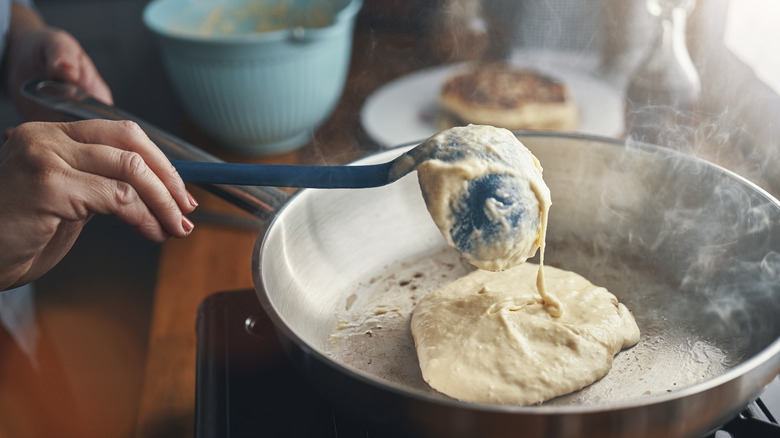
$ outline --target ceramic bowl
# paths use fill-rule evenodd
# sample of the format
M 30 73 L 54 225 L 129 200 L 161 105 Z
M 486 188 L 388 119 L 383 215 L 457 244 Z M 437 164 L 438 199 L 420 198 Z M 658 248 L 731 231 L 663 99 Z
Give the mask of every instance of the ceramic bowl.
M 192 121 L 221 146 L 232 152 L 253 155 L 273 154 L 299 148 L 308 142 L 314 129 L 331 114 L 343 91 L 350 58 L 355 17 L 363 0 L 154 0 L 144 9 L 143 22 L 156 36 L 164 67 L 171 85 L 184 110 Z

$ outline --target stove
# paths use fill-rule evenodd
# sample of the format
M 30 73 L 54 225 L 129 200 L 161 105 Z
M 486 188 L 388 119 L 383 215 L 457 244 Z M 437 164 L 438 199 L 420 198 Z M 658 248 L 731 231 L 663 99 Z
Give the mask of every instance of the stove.
M 252 289 L 217 293 L 208 297 L 201 303 L 197 323 L 197 365 L 195 438 L 226 438 L 249 437 L 287 438 L 385 438 L 384 433 L 356 423 L 333 409 L 317 392 L 287 359 L 277 338 L 272 324 L 257 300 Z M 749 404 L 741 414 L 717 430 L 701 438 L 747 438 L 780 437 L 780 377 L 776 377 L 758 400 Z

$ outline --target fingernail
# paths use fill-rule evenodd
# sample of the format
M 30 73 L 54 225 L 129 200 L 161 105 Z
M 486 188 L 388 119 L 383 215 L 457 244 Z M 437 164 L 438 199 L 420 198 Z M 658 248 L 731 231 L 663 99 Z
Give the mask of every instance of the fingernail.
M 195 198 L 193 196 L 188 190 L 187 193 L 188 199 L 190 204 L 193 208 L 198 206 L 199 205 Z
M 182 227 L 184 231 L 188 234 L 194 229 L 194 225 L 186 216 L 182 216 Z

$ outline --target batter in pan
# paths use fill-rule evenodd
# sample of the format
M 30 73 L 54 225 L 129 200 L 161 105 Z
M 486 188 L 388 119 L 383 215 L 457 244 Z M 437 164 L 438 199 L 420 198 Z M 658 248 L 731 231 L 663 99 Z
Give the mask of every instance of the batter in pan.
M 544 270 L 548 292 L 562 302 L 566 310 L 562 316 L 553 316 L 545 307 L 536 287 L 537 266 L 529 263 L 505 271 L 495 272 L 477 270 L 428 295 L 415 308 L 412 319 L 412 330 L 424 380 L 433 388 L 452 397 L 465 401 L 506 404 L 535 404 L 583 388 L 605 375 L 611 367 L 613 356 L 622 349 L 633 345 L 639 341 L 639 329 L 627 308 L 605 289 L 594 285 L 577 274 L 547 266 Z
M 543 266 L 548 211 L 550 204 L 550 191 L 541 179 L 542 168 L 529 150 L 523 162 L 509 161 L 507 171 L 515 178 L 526 178 L 528 189 L 516 196 L 534 196 L 536 200 L 519 202 L 523 206 L 535 205 L 540 210 L 524 217 L 526 224 L 513 225 L 532 229 L 531 239 L 522 240 L 517 251 L 502 246 L 500 241 L 485 239 L 485 247 L 463 255 L 480 269 L 460 278 L 423 298 L 414 309 L 411 326 L 423 378 L 432 388 L 455 398 L 472 402 L 511 404 L 534 404 L 580 389 L 596 381 L 607 373 L 617 352 L 638 342 L 639 330 L 630 312 L 609 292 L 572 272 Z M 478 178 L 480 172 L 500 173 L 494 165 L 469 157 L 459 160 L 449 158 L 445 162 L 427 161 L 418 168 L 420 181 L 429 210 L 448 242 L 459 250 L 448 215 L 459 207 L 452 202 L 462 202 L 464 183 Z M 508 131 L 490 127 L 472 126 L 446 131 L 442 141 L 468 143 L 470 148 L 491 147 L 498 142 L 497 150 L 507 147 L 526 148 Z M 484 208 L 487 216 L 504 214 L 488 201 L 478 208 Z M 522 264 L 540 248 L 540 265 Z M 532 221 L 537 213 L 540 220 Z

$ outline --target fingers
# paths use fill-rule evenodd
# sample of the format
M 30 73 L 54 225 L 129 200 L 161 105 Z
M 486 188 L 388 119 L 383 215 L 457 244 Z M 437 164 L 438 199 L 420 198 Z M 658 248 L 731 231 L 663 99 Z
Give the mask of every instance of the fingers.
M 63 31 L 54 31 L 50 37 L 50 41 L 45 47 L 43 55 L 47 77 L 73 83 L 81 87 L 98 99 L 109 104 L 114 104 L 110 89 L 100 75 L 94 64 L 74 37 Z
M 87 210 L 97 213 L 112 214 L 133 226 L 144 236 L 154 241 L 160 241 L 169 236 L 184 237 L 192 231 L 194 225 L 183 215 L 194 210 L 197 205 L 173 167 L 164 155 L 135 123 L 123 121 L 92 120 L 62 124 L 62 130 L 73 142 L 59 154 L 71 167 L 80 173 L 79 197 Z
M 148 201 L 148 191 L 142 195 L 143 189 L 139 190 L 131 183 L 86 172 L 80 172 L 73 180 L 69 188 L 74 199 L 74 203 L 81 205 L 79 215 L 87 214 L 103 214 L 112 215 L 131 226 L 143 237 L 151 241 L 161 243 L 171 236 L 184 237 L 192 231 L 191 223 L 175 208 L 155 205 L 155 201 Z
M 113 214 L 120 219 L 134 226 L 142 235 L 155 241 L 165 240 L 166 236 L 162 232 L 178 237 L 184 237 L 192 231 L 192 223 L 187 219 L 166 187 L 138 153 L 114 148 L 79 145 L 77 150 L 71 155 L 71 166 L 87 175 L 82 181 L 88 181 L 84 189 L 88 190 L 88 210 L 99 213 Z
M 115 148 L 136 153 L 142 157 L 144 163 L 162 183 L 184 213 L 193 211 L 197 204 L 187 191 L 185 186 L 172 164 L 162 152 L 146 135 L 137 124 L 127 121 L 118 121 L 93 120 L 88 123 L 78 122 L 67 124 L 67 133 L 69 137 L 81 143 L 110 145 Z M 133 166 L 132 159 L 124 158 L 131 161 L 126 165 Z
M 95 214 L 111 214 L 132 226 L 145 238 L 159 243 L 171 236 L 183 237 L 194 229 L 183 213 L 194 208 L 187 202 L 182 208 L 153 168 L 163 169 L 167 184 L 186 195 L 186 190 L 172 169 L 159 162 L 161 155 L 132 124 L 99 120 L 69 123 L 25 123 L 15 128 L 0 149 L 0 241 L 0 289 L 36 278 L 59 262 L 72 245 L 86 222 Z M 84 138 L 105 140 L 103 144 L 85 143 Z M 146 156 L 153 166 L 147 165 Z M 177 197 L 188 199 L 180 193 Z

